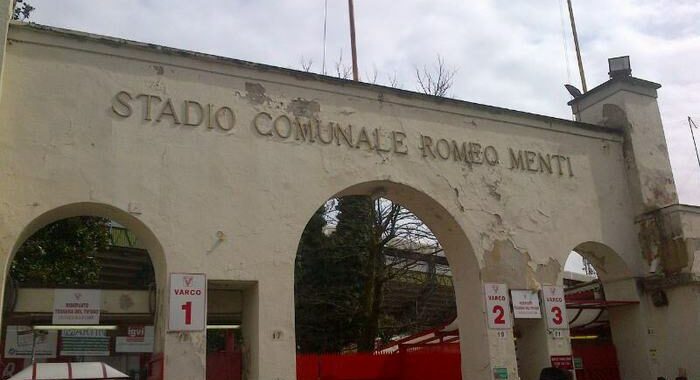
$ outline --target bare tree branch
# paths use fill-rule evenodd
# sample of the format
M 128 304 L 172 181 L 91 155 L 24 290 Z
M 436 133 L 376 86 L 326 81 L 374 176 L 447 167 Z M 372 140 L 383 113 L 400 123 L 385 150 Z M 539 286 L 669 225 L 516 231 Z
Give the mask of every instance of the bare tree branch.
M 343 55 L 342 50 L 341 48 L 338 60 L 335 63 L 336 75 L 338 78 L 345 79 L 350 79 L 351 77 L 352 71 L 351 67 L 344 64 L 343 61 Z
M 311 72 L 312 66 L 313 66 L 313 62 L 312 58 L 310 58 L 307 60 L 303 55 L 300 59 L 300 64 L 303 71 L 307 72 Z
M 446 96 L 451 87 L 452 87 L 457 70 L 452 67 L 448 67 L 443 58 L 439 55 L 437 55 L 437 61 L 433 66 L 429 67 L 425 65 L 421 69 L 416 66 L 415 69 L 416 78 L 418 85 L 418 90 L 426 94 L 443 97 Z

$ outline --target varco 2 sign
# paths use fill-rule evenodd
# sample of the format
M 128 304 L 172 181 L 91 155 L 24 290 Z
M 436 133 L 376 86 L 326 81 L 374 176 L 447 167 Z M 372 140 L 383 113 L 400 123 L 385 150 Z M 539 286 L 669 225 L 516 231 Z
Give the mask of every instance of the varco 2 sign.
M 203 331 L 206 326 L 206 287 L 207 283 L 205 274 L 181 273 L 170 273 L 169 321 L 168 331 Z

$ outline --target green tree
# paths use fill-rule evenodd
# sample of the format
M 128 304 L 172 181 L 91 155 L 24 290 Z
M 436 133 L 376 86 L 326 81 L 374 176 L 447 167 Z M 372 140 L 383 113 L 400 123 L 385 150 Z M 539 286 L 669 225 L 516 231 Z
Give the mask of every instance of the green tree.
M 13 279 L 21 283 L 31 284 L 35 286 L 85 286 L 93 285 L 98 281 L 100 266 L 95 252 L 107 249 L 110 243 L 109 220 L 104 218 L 87 216 L 82 216 L 59 220 L 42 228 L 25 241 L 19 249 L 12 263 L 10 272 Z
M 358 277 L 360 267 L 359 262 L 360 256 L 335 250 L 331 241 L 323 232 L 326 225 L 325 214 L 325 207 L 321 207 L 313 216 L 307 225 L 301 239 L 297 254 L 295 274 L 295 289 L 297 344 L 300 352 L 338 352 L 355 342 L 358 326 L 356 315 L 359 308 L 359 295 L 361 283 Z
M 31 5 L 23 0 L 16 0 L 14 5 L 12 17 L 13 20 L 21 20 L 23 21 L 29 18 L 31 14 L 36 8 Z
M 424 327 L 421 311 L 436 284 L 434 271 L 413 272 L 417 266 L 436 268 L 430 264 L 442 250 L 432 232 L 409 210 L 386 199 L 373 199 L 367 196 L 347 196 L 334 201 L 335 206 L 319 209 L 310 220 L 302 237 L 297 254 L 296 283 L 295 294 L 297 309 L 297 340 L 300 350 L 306 352 L 320 352 L 337 351 L 352 346 L 361 351 L 373 351 L 377 337 L 389 337 L 397 333 L 411 332 L 410 327 Z M 411 303 L 413 312 L 406 316 L 389 315 L 384 304 L 384 296 L 388 282 L 399 279 L 424 288 Z M 329 220 L 336 230 L 328 237 L 322 232 Z

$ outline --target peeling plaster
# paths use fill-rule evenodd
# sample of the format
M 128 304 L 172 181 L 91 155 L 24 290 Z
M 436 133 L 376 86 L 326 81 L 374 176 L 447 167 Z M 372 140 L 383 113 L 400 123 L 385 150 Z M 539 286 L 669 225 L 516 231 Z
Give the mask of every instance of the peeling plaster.
M 658 257 L 661 262 L 661 268 L 665 274 L 670 274 L 677 273 L 692 264 L 690 261 L 687 246 L 687 239 L 682 238 L 682 232 L 674 226 L 671 217 L 667 215 L 662 215 L 657 211 L 649 217 L 639 222 L 639 239 L 643 256 L 648 263 Z
M 484 255 L 485 266 L 482 270 L 483 281 L 505 283 L 512 289 L 535 289 L 539 288 L 539 284 L 530 264 L 532 260 L 530 256 L 527 252 L 522 252 L 516 248 L 512 242 L 508 240 L 499 240 L 494 243 L 493 249 Z M 542 269 L 542 277 L 550 276 L 551 268 Z
M 272 102 L 271 98 L 266 95 L 266 90 L 261 84 L 257 83 L 250 82 L 246 82 L 245 85 L 246 94 L 246 98 L 251 104 L 258 105 Z
M 315 118 L 320 111 L 320 104 L 316 101 L 302 99 L 298 98 L 299 99 L 292 100 L 287 107 L 287 111 L 298 117 Z
M 546 264 L 538 264 L 536 269 L 535 276 L 537 280 L 540 284 L 547 284 L 554 285 L 558 283 L 558 278 L 563 271 L 562 265 L 556 260 L 550 257 Z

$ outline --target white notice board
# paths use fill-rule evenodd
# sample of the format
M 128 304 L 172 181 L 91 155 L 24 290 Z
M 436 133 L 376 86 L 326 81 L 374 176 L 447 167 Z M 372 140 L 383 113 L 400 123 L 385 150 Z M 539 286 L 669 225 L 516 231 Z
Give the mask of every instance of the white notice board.
M 543 286 L 542 290 L 543 294 L 543 301 L 547 318 L 547 327 L 550 329 L 568 329 L 568 319 L 566 313 L 566 305 L 563 287 L 553 286 Z
M 490 329 L 508 329 L 512 328 L 512 322 L 510 312 L 510 307 L 507 284 L 487 283 L 484 284 L 485 288 L 486 310 L 488 318 L 488 325 Z
M 538 319 L 542 318 L 539 300 L 538 291 L 528 290 L 511 290 L 511 297 L 513 306 L 514 316 L 517 319 Z
M 101 298 L 101 290 L 97 289 L 54 289 L 54 298 L 53 307 L 52 324 L 57 325 L 98 325 L 100 320 Z
M 206 288 L 207 284 L 206 275 L 198 273 L 170 273 L 169 304 L 169 318 L 168 331 L 203 331 L 206 326 L 206 299 L 207 293 Z

